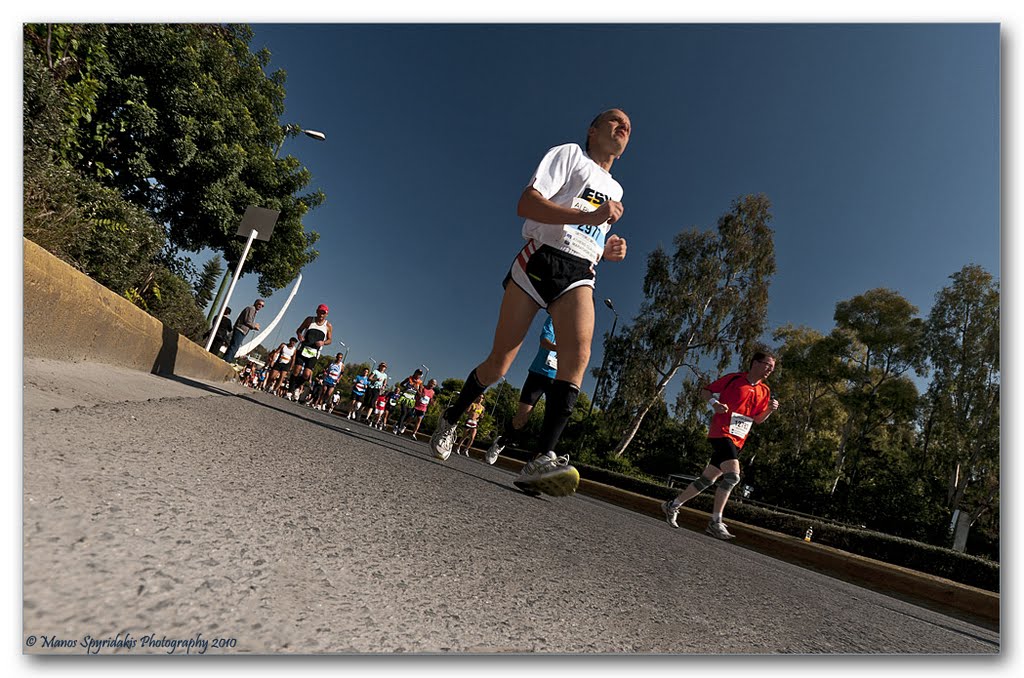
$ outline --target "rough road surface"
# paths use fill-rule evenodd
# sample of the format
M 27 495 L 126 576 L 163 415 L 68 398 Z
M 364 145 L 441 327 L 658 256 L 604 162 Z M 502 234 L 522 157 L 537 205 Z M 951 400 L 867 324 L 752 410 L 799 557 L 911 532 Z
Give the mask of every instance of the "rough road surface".
M 174 643 L 197 639 L 191 652 L 223 653 L 954 653 L 993 654 L 999 651 L 998 634 L 693 532 L 583 497 L 531 499 L 514 488 L 511 473 L 462 456 L 436 462 L 425 444 L 383 433 L 236 385 L 212 385 L 95 365 L 26 360 L 24 379 L 24 645 L 27 653 L 84 653 L 92 641 L 134 641 L 129 647 L 92 646 L 101 654 L 185 652 Z M 201 646 L 219 639 L 225 647 Z

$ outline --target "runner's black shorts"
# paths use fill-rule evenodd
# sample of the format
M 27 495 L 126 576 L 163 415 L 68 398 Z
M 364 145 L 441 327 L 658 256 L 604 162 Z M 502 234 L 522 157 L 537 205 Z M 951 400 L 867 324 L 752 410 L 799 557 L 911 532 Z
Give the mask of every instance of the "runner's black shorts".
M 527 378 L 522 388 L 519 402 L 534 407 L 541 397 L 552 383 L 553 379 L 529 370 Z
M 314 364 L 319 357 L 319 354 L 307 357 L 301 355 L 301 349 L 296 352 L 294 359 L 295 364 L 299 365 L 305 369 L 312 370 Z
M 707 438 L 713 450 L 710 462 L 711 465 L 720 468 L 721 463 L 728 460 L 738 460 L 739 456 L 739 450 L 731 439 L 726 437 Z
M 537 249 L 535 241 L 530 240 L 524 248 L 518 253 L 502 283 L 506 289 L 510 280 L 525 292 L 542 308 L 547 308 L 549 304 L 568 291 L 577 287 L 585 286 L 594 287 L 595 274 L 593 265 L 590 261 L 568 254 L 547 245 L 542 245 Z
M 375 403 L 380 394 L 380 389 L 371 387 L 368 387 L 365 393 L 364 403 L 365 402 L 370 404 Z

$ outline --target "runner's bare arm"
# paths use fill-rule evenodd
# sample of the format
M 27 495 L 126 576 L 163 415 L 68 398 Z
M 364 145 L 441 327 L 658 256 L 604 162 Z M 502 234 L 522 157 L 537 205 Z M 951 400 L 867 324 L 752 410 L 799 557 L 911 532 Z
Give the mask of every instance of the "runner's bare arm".
M 760 424 L 764 422 L 774 411 L 778 409 L 779 405 L 779 401 L 773 398 L 770 402 L 768 408 L 757 416 L 753 418 L 755 423 Z
M 729 411 L 728 406 L 714 398 L 714 394 L 706 388 L 702 388 L 700 394 L 701 399 L 709 403 L 715 412 L 721 414 Z
M 547 224 L 572 224 L 599 225 L 607 222 L 611 225 L 620 218 L 623 211 L 622 203 L 611 200 L 606 201 L 597 210 L 590 212 L 560 206 L 547 199 L 533 187 L 527 187 L 521 195 L 517 208 L 517 213 L 520 217 Z

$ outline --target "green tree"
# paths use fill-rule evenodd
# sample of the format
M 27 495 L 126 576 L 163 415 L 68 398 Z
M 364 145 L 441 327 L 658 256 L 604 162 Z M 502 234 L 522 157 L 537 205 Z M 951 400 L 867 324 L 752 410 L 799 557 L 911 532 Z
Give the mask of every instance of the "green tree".
M 878 464 L 876 471 L 885 472 L 903 464 L 886 463 L 882 459 L 889 453 L 906 455 L 913 446 L 913 424 L 918 398 L 917 388 L 908 376 L 912 370 L 925 371 L 922 343 L 925 322 L 915 316 L 919 310 L 895 291 L 878 288 L 837 304 L 835 314 L 836 328 L 827 339 L 826 350 L 836 356 L 835 371 L 826 375 L 827 383 L 837 384 L 836 393 L 845 411 L 846 415 L 835 457 L 834 477 L 830 493 L 835 496 L 841 482 L 845 481 L 844 492 L 838 503 L 844 513 L 870 510 L 871 504 L 866 496 L 857 497 L 859 484 L 868 490 L 874 481 L 869 470 L 871 464 Z
M 194 294 L 197 306 L 201 309 L 205 309 L 210 303 L 213 297 L 213 292 L 214 288 L 218 283 L 224 271 L 220 255 L 216 255 L 207 261 L 199 278 L 194 289 Z
M 289 283 L 318 253 L 312 248 L 319 236 L 302 228 L 302 217 L 325 199 L 321 191 L 301 194 L 311 177 L 294 157 L 278 158 L 275 153 L 289 128 L 278 122 L 284 108 L 284 71 L 265 74 L 271 60 L 268 50 L 250 53 L 251 30 L 245 26 L 172 24 L 44 25 L 26 25 L 26 44 L 50 56 L 54 69 L 65 68 L 64 86 L 68 101 L 63 157 L 81 172 L 95 176 L 153 214 L 166 227 L 171 247 L 195 253 L 207 247 L 224 254 L 230 269 L 237 264 L 245 243 L 235 235 L 242 214 L 249 205 L 281 210 L 272 243 L 255 242 L 246 268 L 259 274 L 258 289 L 265 296 Z
M 702 355 L 716 359 L 720 369 L 729 363 L 735 351 L 747 350 L 763 331 L 770 277 L 775 273 L 773 234 L 767 223 L 771 220 L 769 199 L 762 195 L 747 195 L 733 202 L 731 210 L 719 219 L 715 232 L 683 231 L 674 238 L 675 252 L 670 256 L 660 247 L 650 254 L 644 281 L 645 300 L 634 322 L 623 330 L 624 343 L 606 340 L 605 351 L 609 356 L 607 379 L 616 383 L 616 398 L 631 418 L 612 453 L 617 458 L 626 451 L 651 408 L 661 401 L 667 385 L 684 366 L 698 373 L 697 362 Z
M 1000 407 L 1000 298 L 998 282 L 980 266 L 969 264 L 951 276 L 953 282 L 939 292 L 927 320 L 924 343 L 934 376 L 925 397 L 921 456 L 925 470 L 944 480 L 946 520 L 956 515 L 953 548 L 964 551 L 970 526 L 987 512 L 997 513 L 999 497 Z

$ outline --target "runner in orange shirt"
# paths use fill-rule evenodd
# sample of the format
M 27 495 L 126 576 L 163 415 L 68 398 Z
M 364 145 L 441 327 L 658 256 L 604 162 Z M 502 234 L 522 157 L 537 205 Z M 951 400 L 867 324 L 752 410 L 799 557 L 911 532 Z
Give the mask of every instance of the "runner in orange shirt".
M 776 358 L 765 350 L 754 354 L 748 371 L 727 374 L 702 389 L 701 396 L 714 411 L 708 437 L 713 451 L 710 462 L 701 475 L 675 498 L 662 504 L 667 522 L 673 527 L 678 527 L 676 520 L 679 507 L 721 478 L 715 493 L 711 519 L 705 531 L 714 537 L 725 540 L 734 538 L 722 521 L 722 513 L 732 490 L 740 481 L 739 451 L 743 446 L 753 424 L 762 424 L 779 406 L 779 402 L 772 397 L 769 387 L 763 382 L 775 369 Z

